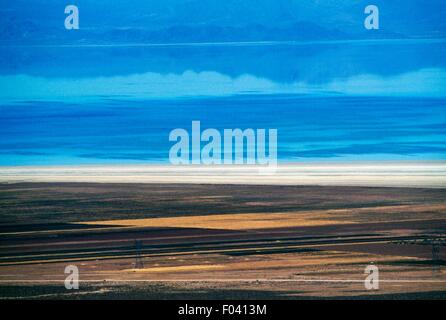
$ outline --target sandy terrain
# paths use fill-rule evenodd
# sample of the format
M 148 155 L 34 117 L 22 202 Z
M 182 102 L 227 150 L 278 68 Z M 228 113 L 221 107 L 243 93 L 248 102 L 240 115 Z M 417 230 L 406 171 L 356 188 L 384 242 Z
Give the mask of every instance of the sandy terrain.
M 446 228 L 446 189 L 333 187 L 153 184 L 27 183 L 0 184 L 0 298 L 33 298 L 104 299 L 125 298 L 159 299 L 214 298 L 268 299 L 285 298 L 290 299 L 331 297 L 344 298 L 446 298 L 445 250 L 443 245 L 437 246 L 438 251 L 434 256 L 432 241 L 444 241 Z M 73 292 L 63 286 L 65 265 L 79 266 L 81 283 L 80 290 Z M 380 290 L 370 291 L 364 288 L 364 268 L 372 263 L 380 268 Z

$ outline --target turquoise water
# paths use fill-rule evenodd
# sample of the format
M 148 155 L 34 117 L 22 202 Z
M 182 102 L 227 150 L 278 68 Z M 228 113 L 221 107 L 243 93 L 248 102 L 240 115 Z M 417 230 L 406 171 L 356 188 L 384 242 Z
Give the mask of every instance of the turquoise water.
M 364 161 L 397 160 L 446 160 L 446 42 L 433 40 L 408 41 L 343 42 L 298 44 L 294 43 L 254 45 L 144 46 L 24 47 L 0 47 L 0 165 L 33 165 L 135 163 L 167 163 L 171 143 L 168 139 L 169 132 L 176 128 L 190 129 L 192 120 L 200 120 L 202 128 L 266 128 L 278 129 L 278 161 Z

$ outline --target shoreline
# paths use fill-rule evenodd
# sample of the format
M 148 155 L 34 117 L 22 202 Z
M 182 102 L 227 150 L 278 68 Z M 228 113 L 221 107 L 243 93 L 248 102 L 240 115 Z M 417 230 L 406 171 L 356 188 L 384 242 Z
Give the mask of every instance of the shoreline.
M 344 186 L 382 187 L 446 188 L 446 162 L 426 162 L 421 163 L 409 162 L 351 163 L 301 163 L 278 164 L 277 168 L 264 166 L 247 165 L 215 166 L 196 165 L 184 166 L 162 165 L 157 164 L 149 165 L 89 165 L 67 166 L 34 166 L 0 167 L 0 183 L 41 182 L 73 182 L 96 183 L 150 183 L 173 184 L 227 184 L 250 185 Z
M 367 39 L 363 38 L 355 39 L 350 38 L 329 40 L 289 40 L 277 41 L 273 40 L 255 41 L 225 41 L 211 42 L 207 41 L 199 42 L 171 42 L 173 43 L 165 42 L 144 42 L 122 43 L 88 43 L 42 44 L 37 44 L 1 43 L 0 48 L 8 47 L 23 48 L 70 48 L 113 47 L 168 47 L 211 46 L 275 46 L 288 45 L 295 46 L 318 45 L 343 44 L 349 43 L 358 44 L 380 44 L 389 42 L 418 43 L 442 43 L 446 41 L 446 38 L 442 37 L 432 37 L 410 38 L 399 37 L 401 38 L 387 38 Z

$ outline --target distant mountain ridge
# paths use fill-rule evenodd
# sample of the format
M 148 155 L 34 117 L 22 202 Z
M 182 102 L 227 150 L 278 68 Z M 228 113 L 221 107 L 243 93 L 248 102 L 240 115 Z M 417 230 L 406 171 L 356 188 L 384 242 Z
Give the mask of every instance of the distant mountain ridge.
M 0 9 L 0 43 L 16 44 L 139 43 L 228 42 L 261 41 L 297 41 L 386 38 L 427 38 L 446 37 L 446 4 L 441 0 L 413 0 L 403 4 L 400 0 L 377 0 L 372 2 L 380 8 L 380 30 L 365 30 L 363 23 L 365 17 L 364 10 L 369 1 L 335 0 L 259 0 L 255 1 L 229 0 L 165 0 L 161 1 L 149 0 L 121 1 L 89 0 L 73 0 L 69 3 L 78 5 L 80 13 L 80 30 L 65 30 L 63 23 L 65 18 L 64 9 L 67 4 L 57 0 L 39 0 L 35 1 L 15 0 L 2 5 Z

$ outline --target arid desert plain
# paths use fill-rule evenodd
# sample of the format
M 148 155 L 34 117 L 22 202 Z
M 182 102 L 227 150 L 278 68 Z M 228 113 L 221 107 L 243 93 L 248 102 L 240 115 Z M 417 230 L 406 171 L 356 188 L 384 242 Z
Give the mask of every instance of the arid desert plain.
M 397 298 L 446 298 L 446 276 L 444 243 L 446 227 L 446 189 L 437 184 L 445 179 L 436 177 L 436 185 L 406 186 L 396 177 L 393 182 L 402 186 L 294 185 L 283 185 L 240 180 L 236 183 L 142 183 L 112 181 L 99 183 L 91 181 L 65 182 L 30 181 L 29 177 L 12 179 L 3 172 L 0 188 L 0 298 L 5 299 L 20 298 L 61 299 L 189 299 L 193 298 L 288 299 L 346 298 L 350 299 Z M 80 275 L 79 290 L 67 290 L 64 285 L 66 265 L 77 265 Z M 363 272 L 369 264 L 379 267 L 379 290 L 366 290 L 364 283 L 367 275 Z

